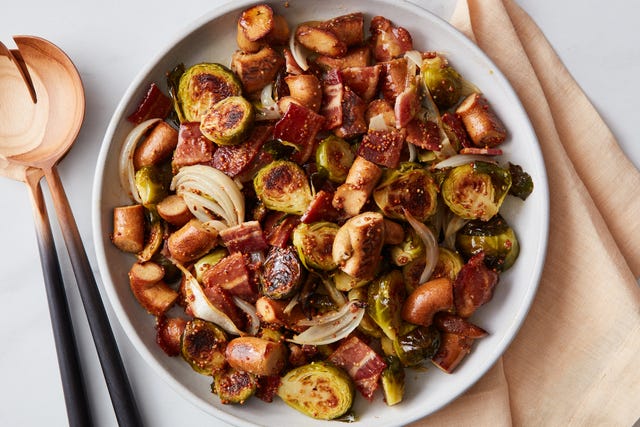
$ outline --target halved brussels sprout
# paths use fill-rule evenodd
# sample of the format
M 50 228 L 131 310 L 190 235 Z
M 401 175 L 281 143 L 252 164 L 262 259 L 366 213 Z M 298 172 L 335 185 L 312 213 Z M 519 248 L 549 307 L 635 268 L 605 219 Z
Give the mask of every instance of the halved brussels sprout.
M 201 117 L 200 130 L 205 137 L 219 145 L 235 145 L 241 143 L 248 134 L 252 127 L 255 115 L 253 105 L 241 96 L 230 96 L 216 103 L 209 109 L 204 112 Z
M 345 141 L 337 136 L 331 135 L 320 142 L 316 152 L 316 164 L 327 171 L 329 180 L 339 184 L 343 183 L 346 179 L 350 168 L 353 163 L 355 156 L 349 144 Z
M 446 58 L 439 55 L 432 58 L 428 58 L 424 59 L 421 67 L 421 73 L 424 85 L 428 88 L 433 100 L 440 109 L 446 109 L 456 104 L 459 100 L 462 94 L 463 81 L 461 76 L 454 68 L 450 66 Z
M 309 204 L 312 200 L 312 195 L 307 176 L 303 169 L 297 164 L 293 162 L 285 160 L 280 160 L 271 163 L 261 169 L 257 174 L 253 181 L 256 194 L 260 198 L 267 208 L 293 214 L 302 215 L 306 210 Z
M 213 378 L 212 391 L 217 394 L 222 404 L 242 404 L 256 392 L 258 385 L 258 381 L 256 375 L 245 371 L 240 371 L 228 366 L 225 370 L 214 373 Z
M 457 233 L 456 240 L 456 247 L 462 254 L 467 259 L 480 252 L 484 252 L 485 256 L 484 261 L 489 268 L 493 268 L 504 271 L 511 267 L 519 255 L 519 243 L 514 231 L 500 214 L 486 222 L 480 221 L 470 221 Z
M 433 273 L 432 272 L 431 279 L 446 277 L 455 282 L 457 275 L 463 266 L 464 265 L 464 261 L 458 253 L 444 247 L 439 247 L 438 260 Z
M 487 221 L 497 214 L 511 186 L 512 181 L 510 173 L 496 164 L 480 161 L 476 161 L 471 163 L 458 166 L 449 171 L 442 185 L 442 195 L 445 202 L 453 213 L 464 219 L 479 219 L 483 221 Z
M 153 207 L 167 196 L 168 192 L 168 183 L 165 175 L 161 169 L 154 166 L 144 166 L 135 172 L 135 185 L 143 205 L 148 209 Z
M 405 298 L 405 289 L 402 274 L 397 270 L 393 270 L 369 284 L 368 293 L 368 302 L 366 312 L 390 339 L 395 340 L 399 333 L 402 321 L 401 316 L 402 305 Z
M 375 338 L 379 338 L 386 337 L 382 331 L 371 317 L 367 313 L 366 312 L 358 326 L 358 330 L 365 334 Z M 348 293 L 348 301 L 356 300 L 366 302 L 368 298 L 367 291 L 366 287 L 361 287 L 352 289 Z
M 387 366 L 381 374 L 381 383 L 385 401 L 388 406 L 391 406 L 401 402 L 404 396 L 405 380 L 405 372 L 400 360 L 397 356 L 387 356 L 385 359 Z
M 438 187 L 429 172 L 416 164 L 410 163 L 405 163 L 398 169 L 388 169 L 383 176 L 381 182 L 373 192 L 373 199 L 386 217 L 405 220 L 404 210 L 408 211 L 417 221 L 424 222 L 435 213 L 437 206 Z
M 232 96 L 242 95 L 242 87 L 240 82 L 236 75 L 224 65 L 213 63 L 201 63 L 192 66 L 185 71 L 180 78 L 178 90 L 178 98 L 186 121 L 193 122 L 200 122 L 203 114 L 212 106 L 223 99 Z
M 189 363 L 193 370 L 201 374 L 209 376 L 223 368 L 226 363 L 225 354 L 225 350 L 227 343 L 227 336 L 223 330 L 213 323 L 197 318 L 189 321 L 186 326 L 181 338 L 181 353 L 183 358 Z
M 398 266 L 404 266 L 417 259 L 422 258 L 424 259 L 425 247 L 423 240 L 419 237 L 413 228 L 409 228 L 405 233 L 405 236 L 403 242 L 390 248 L 391 261 Z
M 370 280 L 364 279 L 357 279 L 344 272 L 341 270 L 336 270 L 332 275 L 333 282 L 337 290 L 347 292 L 353 289 L 364 287 L 366 285 L 370 282 Z
M 277 394 L 286 404 L 306 415 L 316 419 L 329 420 L 339 417 L 347 412 L 351 407 L 353 402 L 355 389 L 353 382 L 347 374 L 339 368 L 326 362 L 316 362 L 295 368 L 287 373 L 282 379 Z
M 431 358 L 438 350 L 440 343 L 440 332 L 433 326 L 426 327 L 422 326 L 418 326 L 394 340 L 394 349 L 399 359 L 403 366 L 416 366 L 426 359 Z
M 333 243 L 336 234 L 339 229 L 339 225 L 329 222 L 324 221 L 309 224 L 301 223 L 293 230 L 292 240 L 301 261 L 307 268 L 328 271 L 335 269 L 338 265 L 333 261 L 332 252 Z
M 262 294 L 273 299 L 285 299 L 290 297 L 299 290 L 303 282 L 303 269 L 299 260 L 293 247 L 280 248 L 273 246 L 269 251 L 263 265 L 260 277 L 261 287 Z

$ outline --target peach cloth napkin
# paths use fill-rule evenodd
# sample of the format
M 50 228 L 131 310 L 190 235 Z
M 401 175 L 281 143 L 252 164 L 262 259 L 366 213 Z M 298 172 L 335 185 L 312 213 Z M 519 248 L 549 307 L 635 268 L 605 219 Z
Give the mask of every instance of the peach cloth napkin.
M 640 274 L 640 173 L 624 155 L 610 131 L 531 18 L 513 0 L 460 0 L 451 22 L 481 47 L 505 74 L 518 94 L 535 128 L 544 156 L 550 187 L 550 231 L 547 257 L 538 293 L 523 327 L 500 361 L 475 385 L 455 401 L 438 412 L 417 422 L 412 426 L 493 426 L 512 425 L 585 426 L 596 425 L 631 426 L 640 416 L 640 291 L 636 279 Z

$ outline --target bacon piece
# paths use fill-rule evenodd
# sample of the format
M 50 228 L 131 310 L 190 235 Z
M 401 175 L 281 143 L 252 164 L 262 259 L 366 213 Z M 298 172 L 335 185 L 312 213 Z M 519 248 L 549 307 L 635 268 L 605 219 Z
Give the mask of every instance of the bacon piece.
M 204 289 L 204 293 L 211 304 L 227 315 L 231 320 L 239 329 L 243 329 L 247 319 L 241 314 L 241 312 L 232 300 L 227 292 L 219 285 L 215 283 L 209 283 L 207 287 Z
M 261 226 L 258 221 L 249 221 L 220 231 L 220 236 L 227 249 L 232 253 L 236 252 L 249 253 L 265 250 L 268 246 L 263 234 Z
M 404 144 L 404 137 L 401 132 L 394 130 L 370 130 L 363 138 L 358 150 L 358 155 L 368 160 L 381 166 L 392 168 L 397 167 L 400 159 L 400 155 Z
M 274 156 L 270 153 L 264 150 L 259 150 L 257 155 L 244 171 L 235 176 L 235 179 L 239 180 L 241 183 L 245 183 L 251 181 L 255 175 L 261 168 L 274 161 Z
M 259 153 L 261 148 L 265 142 L 271 135 L 273 130 L 273 126 L 255 126 L 248 139 L 238 145 L 222 146 L 217 149 L 213 155 L 212 164 L 215 168 L 223 172 L 233 178 L 246 170 Z
M 172 107 L 172 103 L 169 97 L 168 97 L 163 93 L 155 82 L 152 82 L 149 87 L 144 97 L 136 109 L 131 115 L 127 117 L 127 120 L 135 124 L 139 124 L 146 120 L 154 118 L 159 118 L 164 119 L 169 113 Z
M 366 132 L 368 128 L 365 118 L 365 113 L 367 105 L 350 87 L 344 87 L 342 106 L 342 117 L 341 124 L 338 128 L 334 129 L 334 133 L 341 138 L 350 139 L 362 134 Z
M 352 336 L 343 342 L 329 357 L 329 361 L 342 368 L 347 372 L 354 381 L 357 388 L 364 397 L 370 401 L 373 399 L 373 394 L 378 387 L 378 381 L 382 372 L 387 366 L 382 357 L 356 336 Z
M 264 231 L 266 240 L 269 245 L 281 248 L 285 248 L 288 244 L 293 229 L 299 224 L 300 220 L 299 216 L 289 214 L 282 212 L 272 211 L 267 217 L 264 223 Z
M 258 296 L 258 291 L 250 277 L 245 258 L 241 253 L 235 252 L 224 258 L 216 264 L 208 269 L 203 274 L 202 281 L 205 288 L 215 286 L 219 286 L 231 295 L 237 296 L 250 302 L 255 302 Z
M 335 221 L 339 219 L 340 215 L 339 211 L 332 204 L 334 193 L 329 191 L 321 190 L 315 196 L 304 214 L 300 217 L 300 221 L 307 224 L 320 221 Z
M 280 384 L 281 380 L 280 375 L 273 375 L 269 376 L 258 376 L 258 385 L 255 396 L 264 401 L 269 403 L 273 401 L 273 399 L 276 394 Z
M 355 67 L 349 67 L 341 70 L 344 85 L 349 87 L 360 97 L 367 103 L 371 102 L 375 97 L 377 93 L 378 84 L 381 71 L 381 66 L 376 64 L 375 66 Z
M 187 323 L 185 319 L 176 317 L 169 318 L 164 316 L 157 317 L 156 330 L 156 342 L 163 351 L 169 356 L 175 357 L 179 355 L 181 351 L 180 347 L 181 337 Z
M 398 95 L 404 91 L 406 87 L 408 69 L 407 60 L 404 58 L 399 58 L 381 64 L 380 89 L 383 98 L 388 101 L 393 105 L 395 105 L 395 101 Z
M 275 125 L 273 133 L 274 137 L 286 142 L 294 145 L 299 153 L 304 153 L 298 160 L 300 164 L 306 162 L 313 151 L 315 140 L 315 136 L 322 127 L 325 118 L 310 109 L 294 103 L 291 103 L 283 116 Z
M 393 25 L 389 20 L 381 16 L 376 16 L 371 20 L 370 31 L 372 37 L 371 41 L 373 48 L 374 57 L 378 62 L 387 61 L 400 56 L 406 52 L 413 49 L 412 37 L 408 31 L 404 28 Z
M 459 316 L 446 312 L 438 312 L 434 318 L 434 325 L 440 330 L 447 333 L 451 333 L 464 336 L 464 337 L 476 339 L 484 337 L 488 335 L 487 331 L 480 327 Z
M 406 124 L 406 141 L 421 148 L 434 151 L 441 151 L 441 143 L 440 132 L 437 124 L 431 121 L 423 121 L 415 119 Z
M 441 334 L 440 348 L 432 358 L 432 362 L 440 369 L 447 373 L 452 373 L 456 367 L 457 367 L 468 353 L 469 355 L 474 339 L 455 334 L 445 332 Z
M 413 84 L 408 86 L 396 97 L 394 111 L 396 126 L 398 129 L 405 127 L 415 116 L 419 108 L 420 101 L 419 99 L 416 85 Z
M 329 71 L 322 76 L 321 80 L 323 92 L 323 100 L 321 110 L 321 114 L 325 117 L 324 128 L 326 130 L 330 130 L 342 125 L 342 115 L 343 83 L 341 75 L 339 71 L 334 69 Z
M 462 121 L 459 115 L 447 112 L 441 116 L 444 129 L 453 147 L 457 151 L 464 147 L 473 147 L 473 144 L 469 138 L 469 137 Z
M 479 307 L 491 300 L 494 289 L 499 280 L 499 274 L 496 272 L 487 268 L 484 262 L 484 252 L 479 252 L 470 259 L 462 268 L 458 274 L 454 283 L 454 301 L 456 309 L 458 315 L 464 318 L 470 317 L 475 311 Z
M 175 150 L 173 154 L 172 166 L 175 171 L 183 166 L 206 163 L 210 163 L 213 158 L 215 148 L 214 144 L 203 135 L 200 130 L 200 122 L 185 122 L 180 125 L 178 136 L 178 142 Z

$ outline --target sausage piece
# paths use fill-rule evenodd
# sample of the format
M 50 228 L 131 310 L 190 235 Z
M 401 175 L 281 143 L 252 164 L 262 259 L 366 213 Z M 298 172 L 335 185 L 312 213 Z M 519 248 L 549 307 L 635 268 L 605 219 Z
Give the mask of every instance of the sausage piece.
M 226 350 L 226 358 L 230 366 L 236 369 L 264 376 L 275 375 L 279 373 L 285 366 L 287 359 L 286 347 L 283 343 L 271 341 L 255 337 L 247 336 L 233 339 L 228 344 Z
M 144 166 L 156 165 L 170 158 L 178 143 L 178 131 L 164 121 L 160 121 L 152 130 L 146 139 L 139 144 L 135 150 L 133 156 L 134 168 L 137 170 Z
M 142 205 L 134 205 L 114 208 L 113 215 L 113 232 L 111 239 L 114 245 L 124 252 L 136 253 L 143 250 L 145 241 L 145 226 L 144 209 Z
M 486 99 L 477 93 L 473 93 L 466 98 L 455 111 L 460 117 L 466 129 L 468 134 L 475 146 L 480 147 L 494 147 L 505 141 L 506 137 L 506 128 L 491 108 Z
M 170 235 L 167 242 L 168 249 L 172 257 L 178 261 L 184 263 L 192 261 L 199 258 L 209 252 L 216 245 L 218 233 L 215 229 L 208 227 L 203 223 L 196 219 L 192 219 L 181 228 Z

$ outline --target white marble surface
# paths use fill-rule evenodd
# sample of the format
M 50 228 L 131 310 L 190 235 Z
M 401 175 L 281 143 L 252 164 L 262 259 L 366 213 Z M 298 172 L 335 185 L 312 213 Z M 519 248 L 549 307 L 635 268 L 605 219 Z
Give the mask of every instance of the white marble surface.
M 32 34 L 47 38 L 64 48 L 79 68 L 85 85 L 87 101 L 86 119 L 76 145 L 60 165 L 59 170 L 92 263 L 96 266 L 91 233 L 90 202 L 94 167 L 104 132 L 117 103 L 131 80 L 162 46 L 191 21 L 220 2 L 215 0 L 141 1 L 32 0 L 4 2 L 0 15 L 0 40 L 10 44 L 13 34 Z M 27 192 L 23 184 L 1 179 L 0 184 L 2 199 L 0 214 L 0 296 L 3 306 L 0 315 L 0 426 L 67 425 L 66 416 Z M 610 0 L 605 4 L 591 0 L 538 1 L 518 0 L 543 30 L 577 80 L 603 116 L 636 166 L 640 166 L 640 147 L 637 143 L 637 115 L 640 110 L 640 49 L 634 28 L 640 15 L 640 3 L 623 0 Z M 223 424 L 191 405 L 160 380 L 141 358 L 122 331 L 107 302 L 107 308 L 145 423 L 150 426 L 217 425 Z M 112 426 L 116 423 L 66 253 L 60 250 L 63 273 L 68 280 L 68 293 L 94 418 L 98 426 Z M 422 0 L 423 6 L 446 19 L 453 9 L 454 0 Z

